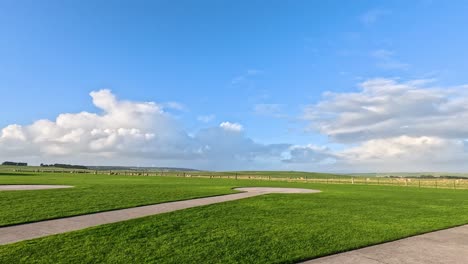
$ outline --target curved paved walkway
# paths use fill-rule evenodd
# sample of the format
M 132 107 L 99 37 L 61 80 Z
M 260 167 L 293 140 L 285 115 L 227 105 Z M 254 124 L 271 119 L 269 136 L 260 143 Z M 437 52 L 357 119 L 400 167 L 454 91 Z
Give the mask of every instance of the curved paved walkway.
M 31 239 L 57 234 L 73 231 L 104 224 L 113 223 L 143 217 L 153 215 L 189 208 L 206 205 L 247 198 L 272 193 L 316 193 L 321 191 L 308 189 L 284 188 L 265 188 L 256 187 L 252 188 L 236 188 L 243 193 L 230 194 L 226 195 L 171 202 L 131 208 L 91 214 L 44 221 L 32 223 L 0 228 L 0 245 L 8 244 Z
M 464 264 L 468 263 L 468 225 L 433 232 L 382 244 L 351 251 L 303 262 L 305 264 Z

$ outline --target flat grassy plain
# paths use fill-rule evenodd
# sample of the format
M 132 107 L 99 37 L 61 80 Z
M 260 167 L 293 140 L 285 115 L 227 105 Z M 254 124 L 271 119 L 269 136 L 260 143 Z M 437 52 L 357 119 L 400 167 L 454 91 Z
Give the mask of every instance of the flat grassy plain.
M 416 172 L 411 173 L 407 172 L 408 173 L 402 172 L 397 173 L 393 172 L 395 173 L 356 173 L 350 174 L 351 176 L 364 177 L 388 177 L 392 176 L 405 177 L 417 177 L 430 175 L 436 177 L 447 176 L 468 178 L 468 173 L 446 172 L 422 172 L 414 173 Z
M 116 175 L 134 175 L 141 174 L 143 175 L 148 174 L 152 176 L 177 176 L 188 175 L 196 177 L 204 177 L 208 176 L 219 177 L 233 177 L 237 176 L 240 178 L 269 178 L 267 177 L 276 178 L 280 178 L 301 179 L 310 178 L 321 179 L 332 178 L 336 179 L 343 178 L 351 178 L 351 176 L 342 174 L 321 173 L 313 172 L 289 171 L 168 171 L 148 170 L 131 170 L 133 171 L 125 170 L 104 170 L 100 171 L 76 169 L 69 169 L 50 167 L 28 166 L 20 167 L 22 166 L 8 166 L 0 165 L 0 173 L 11 173 L 17 171 L 25 173 L 34 173 L 41 172 L 45 173 L 58 172 L 58 173 L 65 172 L 77 172 L 94 174 L 94 172 L 105 174 L 111 172 Z
M 459 190 L 367 185 L 300 183 L 269 181 L 160 177 L 135 177 L 83 175 L 41 175 L 37 176 L 0 176 L 2 183 L 20 183 L 77 184 L 78 188 L 91 188 L 63 206 L 71 211 L 85 211 L 79 208 L 87 205 L 80 199 L 86 199 L 94 204 L 101 194 L 113 198 L 113 206 L 120 203 L 131 204 L 121 200 L 148 201 L 146 196 L 155 196 L 154 200 L 173 199 L 170 197 L 183 197 L 229 193 L 233 187 L 248 186 L 269 186 L 320 189 L 323 193 L 313 194 L 272 194 L 219 204 L 194 208 L 117 223 L 8 245 L 0 246 L 0 263 L 290 263 L 393 240 L 409 236 L 468 223 L 468 190 Z M 64 203 L 60 195 L 53 195 L 57 200 L 50 199 L 51 195 L 44 191 L 22 191 L 17 193 L 41 193 L 45 195 L 26 196 L 35 198 L 35 209 L 58 206 L 49 202 Z M 6 208 L 12 208 L 17 212 L 34 208 L 30 206 L 15 209 L 16 199 L 4 204 L 0 207 L 2 218 Z M 70 189 L 48 190 L 48 192 L 67 193 Z M 92 190 L 102 192 L 93 196 Z M 24 200 L 19 200 L 20 205 L 25 206 Z M 179 195 L 170 194 L 177 189 Z M 106 193 L 107 188 L 112 194 Z
M 303 178 L 301 179 L 310 178 L 320 179 L 333 178 L 337 179 L 342 178 L 351 178 L 351 176 L 342 174 L 319 173 L 313 172 L 289 171 L 237 171 L 215 172 L 196 171 L 192 172 L 184 172 L 187 174 L 195 176 L 230 176 L 237 176 L 241 178 L 249 177 L 249 176 L 253 178 L 257 177 L 261 177 L 282 178 L 287 178 L 296 179 Z M 183 172 L 171 172 L 167 175 L 181 174 Z

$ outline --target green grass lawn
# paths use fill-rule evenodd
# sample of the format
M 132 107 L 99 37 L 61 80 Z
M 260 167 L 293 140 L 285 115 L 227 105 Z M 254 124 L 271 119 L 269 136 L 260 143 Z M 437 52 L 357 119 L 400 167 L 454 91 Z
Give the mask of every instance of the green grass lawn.
M 157 193 L 149 191 L 147 185 L 160 190 L 175 188 L 180 185 L 180 197 L 184 196 L 231 192 L 230 188 L 237 186 L 277 186 L 321 189 L 323 193 L 313 194 L 272 194 L 235 201 L 184 210 L 91 228 L 84 230 L 27 241 L 0 247 L 0 263 L 290 263 L 405 237 L 435 230 L 468 223 L 468 190 L 425 189 L 385 186 L 296 183 L 242 180 L 146 177 L 140 177 L 84 176 L 53 176 L 40 176 L 42 183 L 70 184 L 75 180 L 82 188 L 112 189 L 120 184 L 135 186 L 132 192 L 117 188 L 114 194 L 122 193 L 120 200 L 132 195 L 140 196 L 137 188 L 142 188 L 144 193 L 152 194 L 162 199 Z M 85 203 L 77 201 L 91 194 L 87 192 L 66 208 L 82 207 Z M 25 182 L 37 176 L 22 176 Z M 65 194 L 69 189 L 53 190 Z M 37 194 L 36 199 L 43 200 L 42 195 Z M 10 201 L 12 209 L 17 201 Z M 164 199 L 170 199 L 171 194 L 167 194 Z M 108 183 L 111 178 L 116 183 Z M 2 204 L 1 215 L 5 211 Z M 117 199 L 112 204 L 118 204 Z

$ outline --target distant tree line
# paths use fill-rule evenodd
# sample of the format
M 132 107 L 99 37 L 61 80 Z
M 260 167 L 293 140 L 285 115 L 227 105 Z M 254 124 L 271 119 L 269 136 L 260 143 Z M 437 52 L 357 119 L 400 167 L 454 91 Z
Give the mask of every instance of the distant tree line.
M 433 178 L 437 178 L 435 176 L 431 175 L 420 175 L 418 178 L 428 179 Z
M 26 166 L 29 164 L 22 162 L 16 162 L 6 161 L 2 163 L 2 165 L 15 166 Z
M 89 169 L 86 166 L 80 165 L 61 164 L 45 164 L 41 163 L 40 166 L 43 167 L 54 167 L 58 168 L 75 169 Z
M 422 179 L 467 179 L 467 177 L 465 176 L 460 176 L 442 175 L 438 176 L 430 175 L 421 175 L 417 176 L 386 176 L 389 178 L 403 178 Z
M 416 178 L 433 179 L 431 178 L 448 179 L 465 179 L 468 177 L 460 176 L 443 175 L 438 176 L 438 177 L 431 175 L 421 175 L 418 177 L 414 177 Z
M 137 171 L 143 171 L 141 170 L 148 171 L 160 171 L 164 172 L 177 171 L 199 171 L 199 170 L 187 168 L 167 167 L 144 167 L 124 166 L 88 166 L 87 168 L 91 170 L 116 170 Z
M 468 177 L 459 176 L 455 176 L 444 175 L 440 176 L 440 178 L 449 179 L 465 179 Z

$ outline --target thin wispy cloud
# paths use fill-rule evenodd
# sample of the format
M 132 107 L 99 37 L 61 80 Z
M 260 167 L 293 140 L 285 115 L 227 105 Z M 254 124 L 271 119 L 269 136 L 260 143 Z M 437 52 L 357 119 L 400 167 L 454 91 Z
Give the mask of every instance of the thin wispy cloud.
M 371 25 L 375 23 L 380 19 L 385 16 L 391 13 L 389 10 L 385 9 L 382 9 L 376 8 L 367 11 L 360 16 L 359 15 L 359 20 L 365 25 Z
M 385 60 L 392 59 L 395 53 L 392 51 L 384 49 L 379 49 L 371 52 L 371 56 L 378 59 Z
M 168 102 L 161 104 L 167 109 L 171 109 L 179 111 L 188 111 L 188 109 L 184 104 L 177 102 L 175 102 L 171 101 L 173 102 Z
M 249 69 L 244 73 L 233 78 L 230 83 L 233 85 L 241 84 L 241 83 L 249 81 L 256 76 L 263 74 L 263 71 L 255 69 Z
M 378 50 L 371 51 L 370 56 L 376 60 L 376 66 L 383 69 L 394 70 L 407 70 L 409 69 L 411 65 L 407 63 L 400 61 L 397 57 L 395 52 L 390 50 L 384 49 L 378 49 Z
M 204 123 L 208 123 L 214 120 L 215 120 L 216 116 L 217 115 L 211 114 L 209 115 L 201 115 L 197 117 L 197 120 Z
M 255 104 L 253 108 L 253 110 L 254 114 L 263 116 L 276 117 L 282 117 L 285 115 L 282 113 L 282 109 L 283 105 L 281 104 Z

